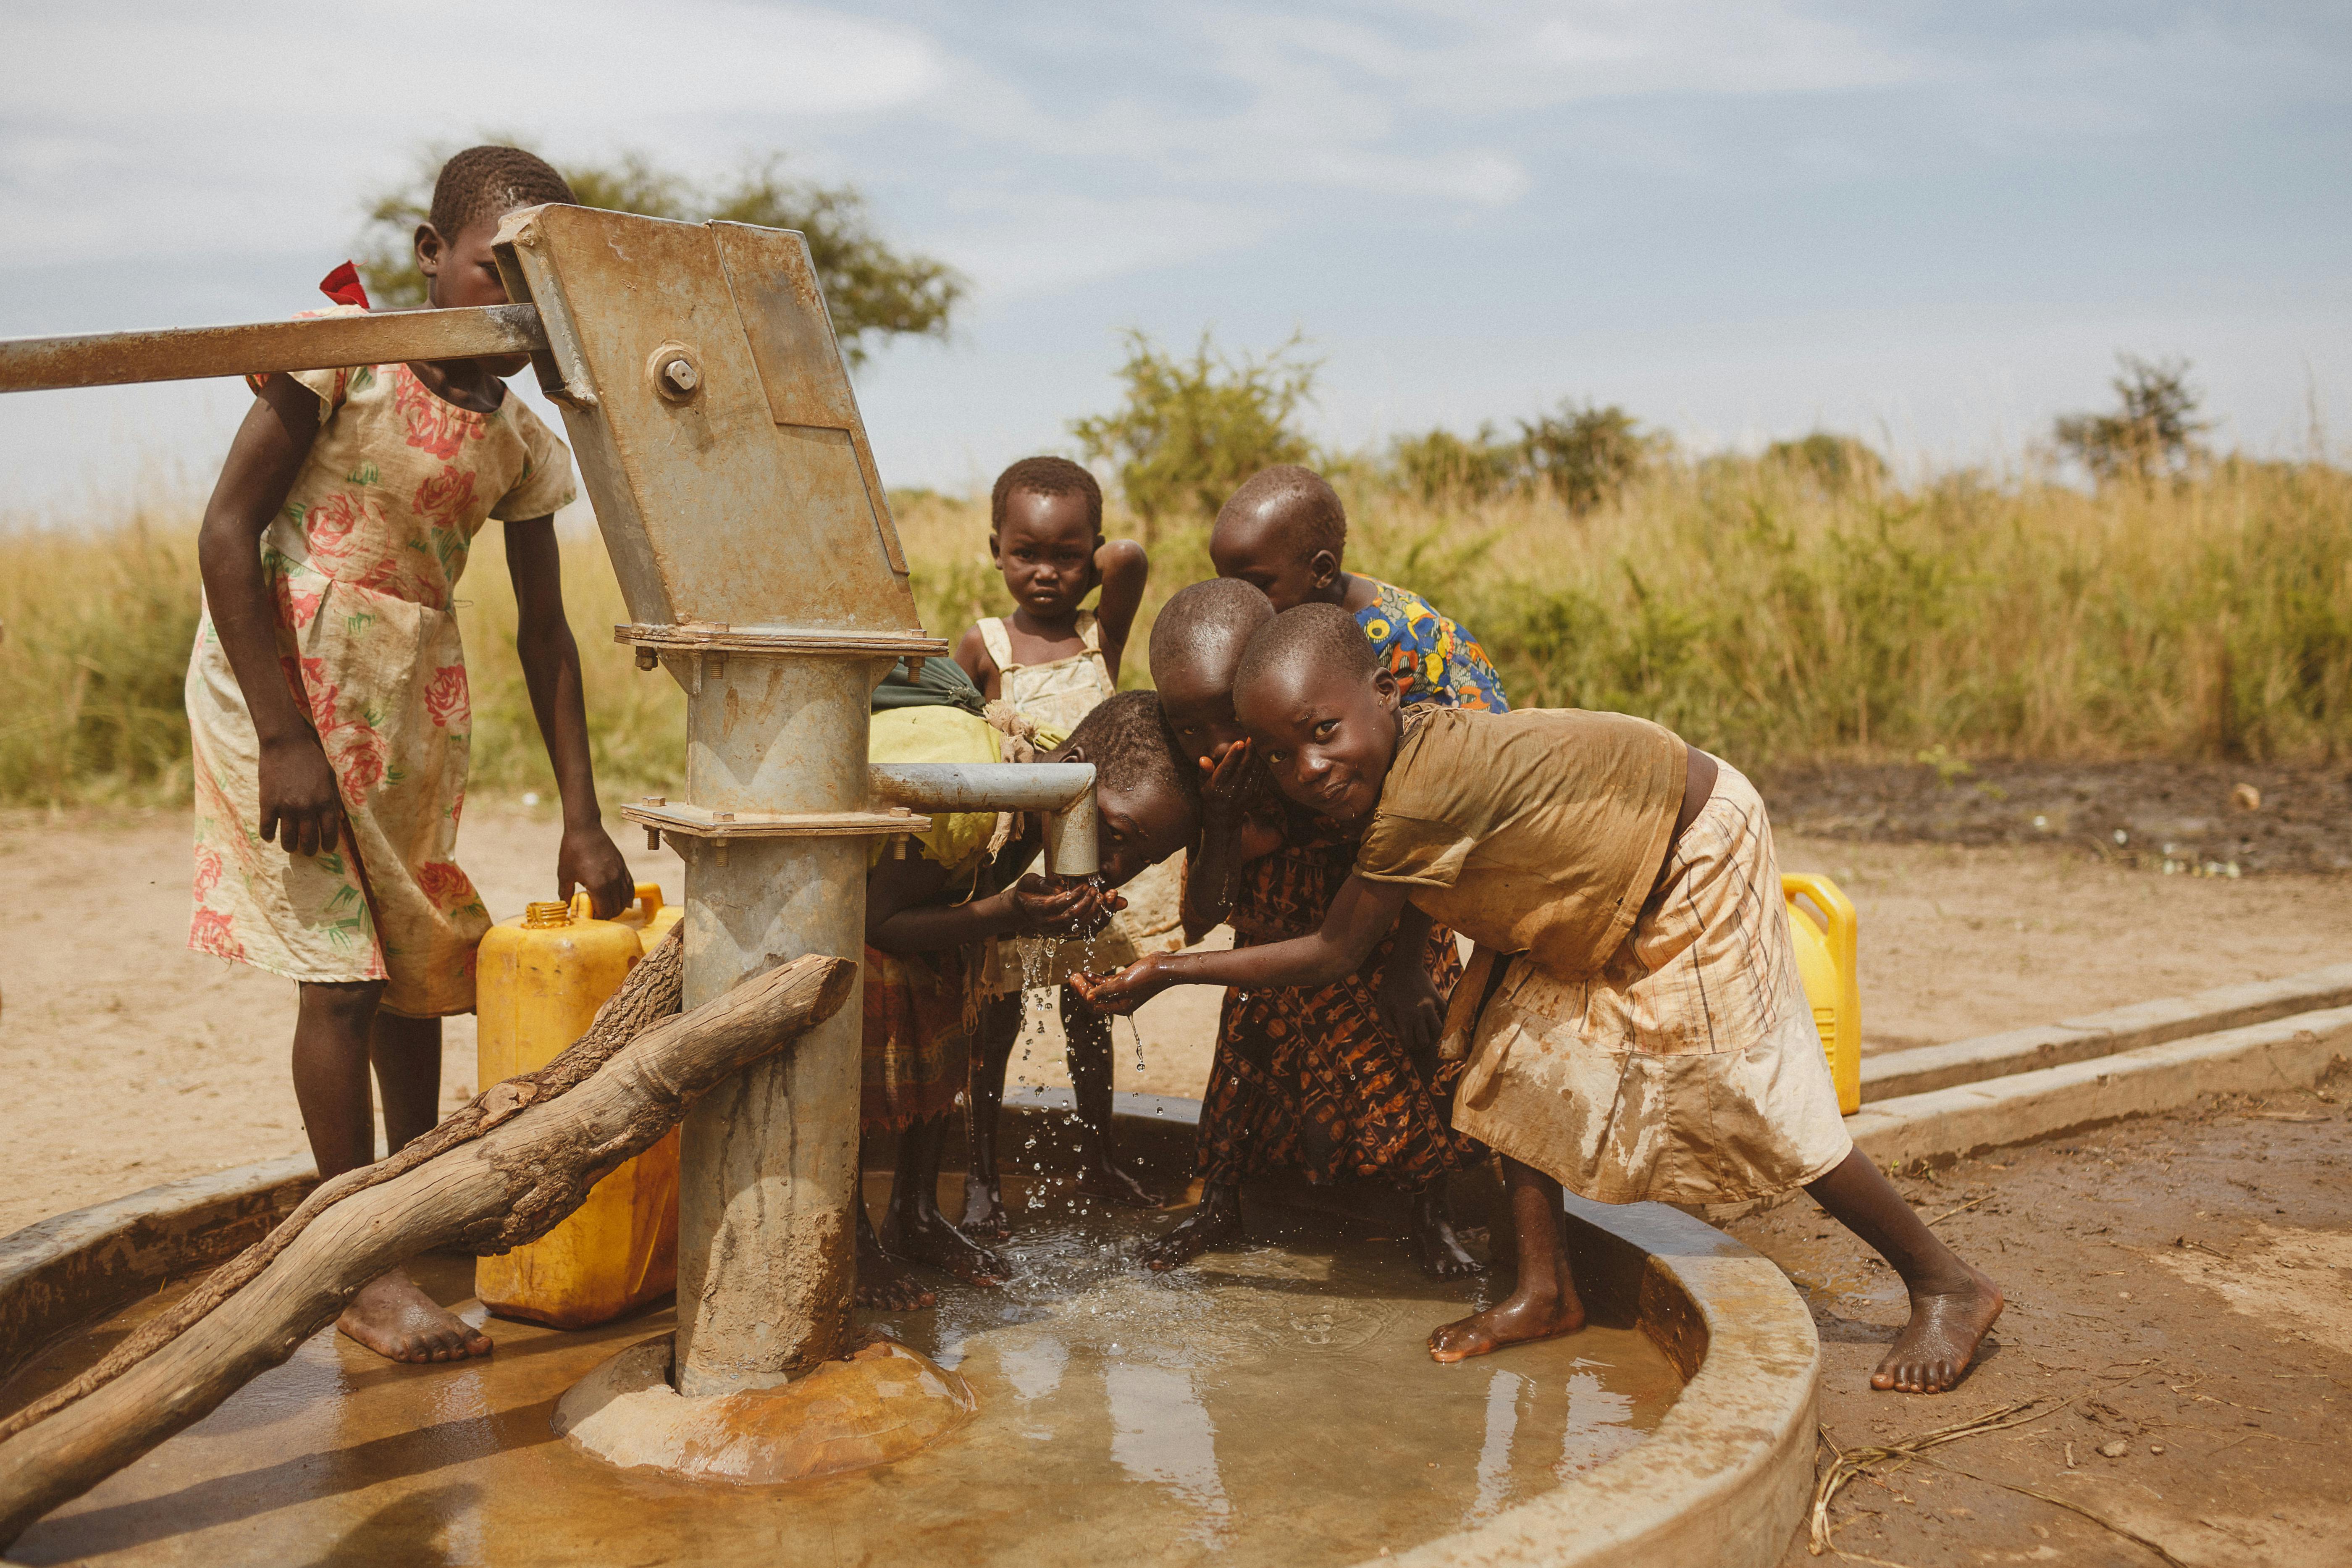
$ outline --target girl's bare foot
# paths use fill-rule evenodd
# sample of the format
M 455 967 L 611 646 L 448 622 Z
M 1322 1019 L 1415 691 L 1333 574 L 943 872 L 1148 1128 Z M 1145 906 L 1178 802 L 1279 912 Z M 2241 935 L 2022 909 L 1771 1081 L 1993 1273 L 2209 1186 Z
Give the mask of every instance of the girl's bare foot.
M 1441 1280 L 1460 1278 L 1482 1271 L 1486 1267 L 1464 1247 L 1454 1229 L 1446 1197 L 1439 1186 L 1413 1194 L 1412 1211 L 1412 1239 L 1424 1272 Z
M 1107 1162 L 1084 1164 L 1076 1179 L 1075 1185 L 1078 1191 L 1121 1206 L 1139 1208 L 1158 1208 L 1163 1206 L 1162 1200 L 1134 1177 Z
M 1237 1191 L 1230 1187 L 1212 1186 L 1204 1190 L 1202 1201 L 1193 1213 L 1140 1248 L 1138 1258 L 1154 1271 L 1165 1271 L 1187 1264 L 1202 1253 L 1242 1242 L 1244 1237 Z
M 1010 1237 L 1009 1215 L 1003 1205 L 1000 1182 L 967 1176 L 965 1189 L 964 1211 L 957 1227 L 968 1237 L 982 1242 L 1003 1241 Z
M 883 1251 L 869 1226 L 858 1226 L 855 1304 L 859 1308 L 885 1311 L 911 1310 L 936 1305 L 936 1295 L 915 1279 L 903 1267 Z
M 883 1240 L 887 1250 L 898 1257 L 940 1269 L 970 1285 L 998 1287 L 1010 1276 L 1010 1269 L 996 1255 L 982 1247 L 937 1214 L 923 1217 L 894 1213 L 886 1222 Z
M 1537 1282 L 1523 1279 L 1510 1297 L 1488 1310 L 1439 1327 L 1428 1339 L 1432 1359 L 1444 1364 L 1492 1352 L 1508 1344 L 1528 1342 L 1574 1332 L 1585 1326 L 1585 1313 L 1564 1261 L 1550 1279 Z
M 1982 1341 L 2006 1305 L 2001 1292 L 1989 1277 L 1967 1265 L 1968 1281 L 1949 1290 L 1913 1289 L 1911 1317 L 1870 1380 L 1876 1390 L 1931 1394 L 1948 1391 L 1962 1379 Z
M 488 1337 L 436 1303 L 402 1268 L 395 1267 L 362 1287 L 337 1320 L 339 1331 L 389 1360 L 412 1363 L 446 1363 L 490 1354 L 494 1345 Z

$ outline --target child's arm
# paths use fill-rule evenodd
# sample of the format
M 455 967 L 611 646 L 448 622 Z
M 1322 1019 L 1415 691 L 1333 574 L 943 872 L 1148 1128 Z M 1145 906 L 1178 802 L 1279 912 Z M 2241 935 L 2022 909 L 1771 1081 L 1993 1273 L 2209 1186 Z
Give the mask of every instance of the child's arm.
M 259 838 L 277 841 L 289 854 L 311 855 L 333 849 L 342 830 L 342 805 L 335 775 L 280 664 L 276 614 L 260 565 L 259 539 L 284 504 L 320 426 L 320 404 L 315 393 L 289 375 L 267 378 L 236 436 L 205 512 L 199 537 L 199 563 L 207 606 L 254 724 L 258 752 Z
M 593 783 L 578 650 L 563 611 L 559 550 L 551 518 L 543 517 L 506 524 L 507 556 L 518 605 L 517 647 L 535 716 L 556 778 L 565 822 L 558 859 L 559 896 L 568 899 L 575 884 L 589 889 L 596 916 L 606 919 L 626 908 L 633 896 L 634 883 L 625 860 L 603 826 Z
M 1321 929 L 1313 935 L 1227 951 L 1150 955 L 1109 978 L 1073 976 L 1068 983 L 1095 1011 L 1114 1015 L 1129 1013 L 1171 985 L 1189 984 L 1218 984 L 1245 989 L 1315 987 L 1329 984 L 1359 969 L 1383 935 L 1396 923 L 1406 901 L 1406 885 L 1350 876 L 1340 889 Z
M 929 952 L 971 944 L 995 936 L 1023 934 L 1081 935 L 1107 921 L 1116 898 L 1080 881 L 1056 888 L 1043 877 L 1028 876 L 1002 890 L 956 905 L 939 902 L 949 883 L 945 869 L 924 855 L 911 853 L 902 859 L 885 857 L 867 875 L 866 942 L 881 951 L 898 953 Z
M 995 686 L 1001 673 L 990 656 L 979 626 L 975 625 L 967 629 L 957 644 L 953 658 L 987 700 L 994 700 L 1001 695 Z
M 1123 539 L 1107 542 L 1095 552 L 1094 563 L 1100 587 L 1096 616 L 1104 659 L 1114 687 L 1118 680 L 1122 657 L 1147 584 L 1150 568 L 1147 552 L 1136 542 Z
M 1188 861 L 1181 912 L 1187 946 L 1196 944 L 1228 916 L 1236 891 L 1241 867 L 1279 847 L 1279 833 L 1270 832 L 1252 817 L 1250 807 L 1261 798 L 1262 770 L 1251 769 L 1249 742 L 1245 740 L 1227 749 L 1202 786 L 1202 830 L 1198 854 Z
M 1430 1063 L 1443 1028 L 1446 1000 L 1439 994 L 1423 960 L 1433 920 L 1426 912 L 1408 902 L 1394 924 L 1395 942 L 1376 1001 L 1381 1014 L 1407 1052 L 1417 1061 Z

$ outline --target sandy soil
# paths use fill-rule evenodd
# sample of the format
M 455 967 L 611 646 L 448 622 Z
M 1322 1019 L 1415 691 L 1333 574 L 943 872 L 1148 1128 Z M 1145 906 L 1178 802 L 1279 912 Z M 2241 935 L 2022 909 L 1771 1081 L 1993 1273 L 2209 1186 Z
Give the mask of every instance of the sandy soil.
M 0 879 L 10 890 L 0 969 L 1 1145 L 9 1149 L 12 1179 L 0 1195 L 0 1234 L 47 1215 L 182 1176 L 295 1152 L 305 1147 L 285 1065 L 295 994 L 289 982 L 184 951 L 188 829 L 179 813 L 0 820 Z M 1861 843 L 1783 836 L 1784 866 L 1831 873 L 1861 910 L 1865 1042 L 1871 1049 L 1954 1038 L 2227 983 L 2290 974 L 2352 954 L 2352 884 L 2334 877 L 2171 878 L 2047 848 Z M 1159 999 L 1115 1036 L 1120 1089 L 1197 1096 L 1206 1079 L 1218 995 L 1191 988 Z M 459 854 L 497 916 L 514 915 L 528 899 L 551 896 L 557 824 L 547 812 L 483 804 L 469 815 Z M 1061 1082 L 1059 1030 L 1038 998 L 1015 1076 L 1029 1082 Z M 446 1028 L 445 1094 L 455 1103 L 475 1089 L 472 1020 L 455 1019 Z M 639 877 L 683 891 L 679 861 L 614 826 Z
M 1842 1561 L 1930 1568 L 2035 1562 L 2133 1568 L 2170 1561 L 2183 1568 L 2334 1568 L 2352 1558 L 2352 1450 L 2342 1441 L 2352 1394 L 2352 1081 L 2341 1077 L 2320 1091 L 2227 1100 L 1975 1161 L 1901 1185 L 1957 1248 L 1998 1279 L 2010 1302 L 1976 1371 L 1954 1394 L 1936 1399 L 1871 1394 L 1865 1381 L 1904 1317 L 1900 1283 L 1873 1255 L 1802 1198 L 1728 1227 L 1783 1266 L 1811 1302 L 1824 1349 L 1822 1464 L 1837 1449 L 1889 1445 L 2015 1405 L 2022 1425 L 1933 1447 L 1930 1463 L 1879 1466 L 1842 1490 L 1830 1513 L 1835 1558 L 1791 1546 L 1781 1568 Z

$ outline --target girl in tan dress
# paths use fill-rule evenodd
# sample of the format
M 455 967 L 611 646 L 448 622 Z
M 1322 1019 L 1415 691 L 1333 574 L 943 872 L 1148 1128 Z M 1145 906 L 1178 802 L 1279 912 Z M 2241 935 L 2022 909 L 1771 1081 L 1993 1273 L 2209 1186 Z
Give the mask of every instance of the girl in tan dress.
M 600 914 L 617 913 L 632 893 L 628 868 L 601 826 L 590 763 L 576 649 L 564 619 L 551 513 L 573 499 L 568 448 L 501 384 L 526 363 L 520 358 L 366 366 L 252 377 L 257 401 L 237 433 L 205 518 L 199 546 L 205 600 L 184 688 L 194 754 L 195 858 L 191 948 L 290 977 L 300 986 L 292 1068 L 298 1101 L 321 1179 L 369 1162 L 374 1143 L 369 1068 L 382 1089 L 386 1139 L 394 1151 L 437 1121 L 443 1016 L 473 1011 L 475 949 L 490 919 L 453 854 L 466 786 L 470 726 L 467 679 L 452 597 L 474 536 L 488 519 L 500 520 L 519 605 L 517 647 L 562 795 L 566 824 L 556 869 L 561 897 L 586 886 Z M 513 208 L 573 198 L 553 169 L 518 149 L 483 146 L 457 155 L 443 170 L 415 247 L 432 305 L 453 307 L 506 303 L 489 247 L 500 218 Z M 395 1269 L 363 1288 L 339 1321 L 343 1332 L 395 1361 L 446 1361 L 488 1352 L 491 1344 Z M 365 309 L 354 279 L 330 295 Z
M 1352 870 L 1318 933 L 1244 950 L 1148 958 L 1120 976 L 1077 985 L 1097 1006 L 1125 1012 L 1171 983 L 1264 986 L 1321 984 L 1357 966 L 1411 903 L 1480 945 L 1454 995 L 1442 1047 L 1468 1051 L 1454 1124 L 1503 1153 L 1519 1272 L 1510 1298 L 1432 1333 L 1431 1354 L 1445 1363 L 1580 1329 L 1585 1319 L 1560 1236 L 1562 1185 L 1599 1201 L 1731 1201 L 1801 1188 L 1894 1266 L 1911 1293 L 1912 1317 L 1871 1379 L 1877 1388 L 1937 1394 L 1958 1383 L 2003 1306 L 2000 1289 L 1935 1236 L 1847 1134 L 1796 972 L 1764 805 L 1747 779 L 1656 725 L 1621 714 L 1537 710 L 1501 714 L 1400 705 L 1398 687 L 1342 608 L 1311 604 L 1277 616 L 1251 637 L 1234 679 L 1234 712 L 1282 793 L 1339 820 L 1368 824 Z

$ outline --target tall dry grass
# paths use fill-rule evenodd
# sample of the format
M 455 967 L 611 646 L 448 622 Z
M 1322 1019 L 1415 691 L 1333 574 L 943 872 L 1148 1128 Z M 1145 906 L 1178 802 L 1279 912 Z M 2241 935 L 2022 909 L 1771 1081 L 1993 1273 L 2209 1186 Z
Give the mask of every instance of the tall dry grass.
M 2326 466 L 2223 462 L 2188 484 L 2086 494 L 2053 484 L 1958 473 L 1913 487 L 1825 488 L 1799 468 L 1718 458 L 1656 468 L 1610 507 L 1576 521 L 1542 500 L 1435 506 L 1361 484 L 1352 489 L 1350 565 L 1417 588 L 1483 637 L 1516 703 L 1614 708 L 1649 715 L 1747 766 L 1810 758 L 1907 757 L 1938 745 L 1956 754 L 2089 757 L 2230 755 L 2317 762 L 2352 752 L 2352 477 Z M 0 535 L 0 801 L 30 804 L 173 800 L 187 789 L 179 687 L 197 603 L 191 516 L 146 516 L 99 531 Z M 581 645 L 600 783 L 612 796 L 674 784 L 683 734 L 680 694 L 667 677 L 637 673 L 608 628 L 625 614 L 602 548 L 590 537 L 566 543 L 567 604 Z M 513 607 L 494 526 L 484 531 L 461 589 L 461 616 L 475 683 L 477 787 L 507 793 L 550 786 L 512 647 Z M 985 504 L 920 496 L 899 508 L 924 622 L 945 637 L 1009 605 L 985 554 Z M 1162 532 L 1147 607 L 1208 571 L 1202 529 Z M 1146 682 L 1140 628 L 1126 681 Z

